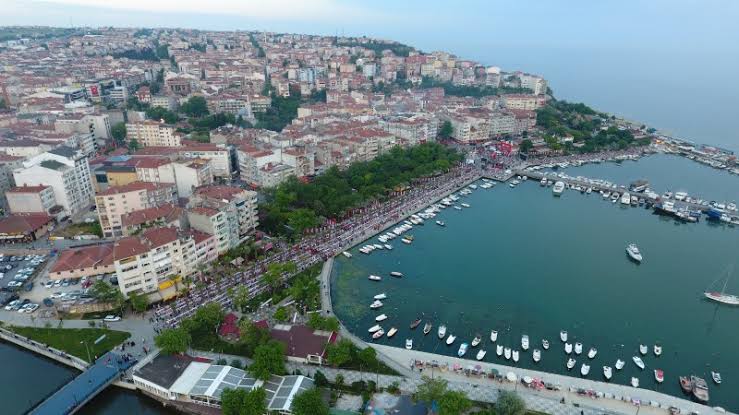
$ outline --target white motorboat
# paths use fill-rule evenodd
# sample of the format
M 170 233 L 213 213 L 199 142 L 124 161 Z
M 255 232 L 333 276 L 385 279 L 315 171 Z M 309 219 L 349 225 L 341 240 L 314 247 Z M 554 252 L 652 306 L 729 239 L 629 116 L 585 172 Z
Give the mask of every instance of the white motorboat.
M 401 239 L 402 242 L 406 244 L 411 244 L 412 242 L 412 240 L 410 239 L 408 239 L 405 237 Z
M 381 301 L 377 300 L 375 300 L 370 306 L 371 309 L 375 309 L 379 308 L 383 306 L 383 304 Z
M 482 339 L 480 335 L 478 333 L 474 338 L 472 342 L 471 341 L 471 346 L 474 347 L 475 347 L 480 344 L 480 343 Z
M 641 262 L 643 258 L 641 253 L 639 249 L 636 244 L 631 243 L 627 246 L 626 251 L 630 258 L 635 261 L 640 263 Z
M 383 279 L 379 276 L 375 275 L 369 275 L 368 279 L 372 281 L 380 281 Z
M 648 352 L 648 347 L 646 345 L 642 344 L 639 347 L 639 351 L 642 355 L 646 355 Z
M 403 277 L 403 273 L 395 271 L 391 271 L 393 272 L 390 272 L 390 275 L 394 277 L 399 277 L 397 278 Z
M 549 346 L 549 341 L 546 339 L 542 339 L 542 347 L 546 350 L 548 350 L 550 345 Z
M 407 350 L 411 350 L 413 346 L 413 342 L 412 339 L 406 339 L 405 343 L 405 347 Z
M 455 204 L 454 209 L 457 210 L 461 210 L 463 209 L 459 206 L 456 206 Z
M 589 350 L 588 354 L 588 358 L 592 359 L 596 356 L 597 352 L 597 349 L 593 347 L 592 346 Z
M 440 226 L 443 227 L 445 226 L 445 223 L 442 221 L 437 220 L 435 223 Z
M 654 345 L 654 352 L 655 356 L 660 356 L 662 353 L 662 349 L 661 345 Z
M 386 244 L 382 245 L 386 248 L 384 249 L 391 250 L 393 249 L 392 245 L 388 244 Z
M 461 203 L 461 206 L 465 208 L 469 208 L 470 206 L 469 204 L 465 203 Z
M 663 383 L 664 379 L 664 372 L 660 369 L 655 369 L 654 372 L 655 381 L 659 383 Z
M 343 251 L 342 254 L 347 258 L 351 258 L 352 256 L 352 254 L 346 251 Z
M 462 343 L 458 351 L 458 355 L 459 357 L 463 357 L 466 353 L 468 349 L 468 344 L 466 343 Z
M 583 346 L 580 342 L 576 342 L 574 346 L 574 353 L 578 355 L 582 353 Z
M 380 322 L 386 320 L 388 318 L 386 314 L 382 314 L 378 316 L 377 315 L 376 320 L 375 318 L 376 322 Z
M 581 374 L 582 376 L 586 376 L 588 375 L 590 370 L 590 366 L 586 364 L 582 364 L 581 369 Z
M 441 340 L 442 339 L 446 336 L 446 330 L 447 330 L 445 325 L 440 325 L 437 330 L 438 336 Z
M 571 343 L 565 343 L 565 345 L 564 349 L 567 354 L 570 354 L 572 352 L 573 348 Z
M 722 383 L 722 378 L 720 372 L 711 371 L 711 376 L 714 383 L 718 385 Z
M 373 298 L 376 300 L 383 300 L 387 298 L 387 295 L 385 293 L 381 293 L 379 294 L 374 296 Z
M 643 370 L 644 368 L 645 370 L 645 365 L 641 358 L 637 356 L 633 356 L 633 358 L 632 358 L 637 367 L 638 367 Z
M 396 334 L 398 330 L 397 328 L 393 327 L 388 331 L 387 336 L 389 338 L 390 338 Z
M 572 358 L 569 358 L 566 365 L 567 369 L 570 370 L 575 367 L 576 361 L 576 360 Z
M 567 342 L 568 336 L 568 335 L 567 331 L 562 330 L 560 333 L 560 338 L 562 342 Z
M 541 351 L 538 349 L 534 349 L 532 355 L 533 360 L 538 363 L 541 359 Z
M 503 355 L 504 347 L 502 345 L 498 344 L 496 347 L 496 352 L 497 356 L 501 356 Z
M 628 192 L 624 192 L 621 197 L 620 199 L 620 203 L 624 205 L 629 205 L 631 201 L 631 197 L 629 193 Z
M 375 249 L 382 250 L 384 249 L 383 245 L 378 244 L 374 244 Z
M 615 367 L 617 370 L 621 370 L 625 365 L 625 361 L 618 359 L 615 365 Z
M 498 333 L 496 330 L 491 330 L 490 337 L 491 342 L 495 342 L 497 341 Z
M 517 350 L 513 350 L 512 353 L 512 358 L 514 362 L 518 362 L 519 360 L 519 351 Z
M 486 353 L 487 352 L 483 349 L 480 349 L 477 354 L 476 356 L 476 360 L 480 361 L 481 360 L 485 357 Z
M 540 185 L 541 187 L 545 187 L 547 183 L 547 181 L 546 177 L 543 177 L 540 181 Z
M 369 328 L 368 332 L 370 333 L 374 333 L 382 329 L 382 327 L 378 324 L 379 325 L 375 325 L 370 328 Z
M 456 336 L 450 334 L 447 338 L 446 340 L 446 344 L 449 345 L 453 344 L 456 339 Z
M 521 339 L 521 345 L 523 350 L 525 351 L 529 349 L 529 336 L 527 335 L 523 335 Z
M 554 196 L 560 196 L 563 192 L 565 190 L 565 186 L 564 182 L 560 181 L 556 181 L 552 189 Z
M 610 380 L 612 377 L 612 368 L 609 366 L 603 366 L 603 371 L 604 377 L 608 380 Z
M 506 360 L 510 360 L 511 356 L 511 349 L 507 347 L 505 347 L 504 350 L 504 356 Z
M 632 377 L 631 380 L 631 384 L 634 388 L 638 388 L 639 386 L 639 379 L 635 377 Z

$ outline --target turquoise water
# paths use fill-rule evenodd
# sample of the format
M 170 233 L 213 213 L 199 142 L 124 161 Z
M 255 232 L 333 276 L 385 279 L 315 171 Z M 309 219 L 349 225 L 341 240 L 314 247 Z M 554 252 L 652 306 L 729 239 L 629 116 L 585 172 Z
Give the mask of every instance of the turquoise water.
M 412 338 L 416 349 L 455 356 L 461 342 L 470 342 L 476 333 L 482 333 L 488 361 L 504 362 L 488 339 L 491 328 L 499 331 L 499 343 L 519 349 L 521 334 L 529 334 L 533 348 L 540 348 L 542 338 L 548 338 L 552 346 L 535 365 L 530 353 L 522 353 L 519 366 L 566 374 L 566 356 L 558 336 L 561 329 L 569 330 L 571 342 L 582 341 L 585 354 L 592 345 L 599 349 L 588 378 L 602 380 L 602 365 L 614 366 L 617 357 L 627 362 L 624 370 L 614 373 L 614 382 L 628 384 L 631 376 L 639 376 L 642 386 L 681 396 L 677 376 L 695 374 L 708 378 L 712 369 L 720 370 L 725 382 L 719 387 L 711 385 L 711 404 L 738 410 L 739 396 L 731 393 L 739 384 L 739 335 L 739 310 L 704 301 L 701 293 L 725 272 L 728 265 L 736 261 L 739 244 L 739 230 L 703 221 L 697 224 L 681 224 L 641 208 L 622 207 L 603 200 L 600 196 L 568 191 L 560 198 L 554 198 L 550 190 L 530 181 L 514 189 L 501 185 L 489 190 L 479 189 L 464 200 L 472 207 L 461 211 L 446 209 L 436 218 L 447 222 L 444 229 L 430 222 L 409 232 L 416 237 L 411 246 L 393 240 L 394 250 L 363 255 L 354 249 L 353 259 L 337 258 L 333 272 L 332 289 L 335 312 L 353 333 L 370 340 L 367 329 L 375 324 L 374 317 L 384 312 L 390 318 L 381 324 L 384 328 L 397 327 L 400 332 L 392 339 L 383 338 L 380 343 L 403 347 L 406 338 Z M 669 176 L 682 178 L 699 166 L 685 159 L 654 157 L 619 167 L 607 164 L 586 168 L 606 179 L 608 171 L 622 169 L 641 170 L 636 177 L 656 171 L 662 163 L 677 163 L 680 171 Z M 408 324 L 422 313 L 435 324 L 432 333 L 424 337 L 420 328 L 410 332 Z M 625 247 L 630 241 L 638 244 L 646 258 L 639 266 L 626 259 Z M 650 353 L 643 358 L 648 368 L 641 372 L 631 360 L 641 342 L 649 345 Z M 436 328 L 441 322 L 459 339 L 449 348 L 436 337 Z M 389 294 L 384 307 L 377 312 L 368 309 L 374 295 L 381 292 Z M 665 370 L 665 384 L 657 385 L 652 375 L 656 367 Z M 650 349 L 657 342 L 663 346 L 663 355 L 657 358 Z M 367 280 L 369 273 L 385 276 L 380 283 Z M 390 271 L 402 271 L 405 275 L 401 280 L 387 276 Z M 739 293 L 739 276 L 728 287 Z M 588 358 L 579 355 L 577 368 Z M 466 357 L 474 360 L 475 348 Z M 727 174 L 711 170 L 716 176 Z

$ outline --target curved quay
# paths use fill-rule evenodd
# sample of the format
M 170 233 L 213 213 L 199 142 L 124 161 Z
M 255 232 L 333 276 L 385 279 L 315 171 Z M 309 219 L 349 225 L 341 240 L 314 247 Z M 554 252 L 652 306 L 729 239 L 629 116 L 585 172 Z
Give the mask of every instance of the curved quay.
M 379 359 L 402 375 L 401 389 L 413 392 L 423 376 L 441 376 L 449 382 L 450 389 L 464 391 L 473 400 L 483 402 L 495 402 L 500 390 L 516 391 L 527 403 L 529 409 L 557 415 L 572 414 L 646 414 L 663 415 L 669 413 L 669 407 L 678 408 L 682 414 L 696 413 L 705 414 L 724 414 L 729 412 L 656 391 L 532 370 L 498 364 L 465 359 L 414 350 L 408 350 L 390 346 L 368 343 L 351 333 L 339 319 L 341 336 L 350 340 L 359 348 L 374 347 Z M 477 376 L 437 369 L 423 368 L 423 364 L 433 362 L 450 368 L 456 364 L 463 368 L 481 366 L 486 374 L 493 368 L 504 375 L 511 371 L 519 379 L 526 376 L 561 387 L 560 391 L 541 390 L 525 387 L 520 381 L 512 382 L 489 379 L 484 376 Z M 432 201 L 420 201 L 404 211 L 402 217 L 389 219 L 381 227 L 364 232 L 338 251 L 337 255 L 366 239 L 378 234 L 419 210 L 479 179 L 479 175 L 461 185 L 443 193 Z M 331 292 L 331 274 L 334 256 L 324 263 L 320 277 L 322 309 L 326 315 L 333 315 Z M 593 392 L 599 397 L 578 394 L 578 389 Z

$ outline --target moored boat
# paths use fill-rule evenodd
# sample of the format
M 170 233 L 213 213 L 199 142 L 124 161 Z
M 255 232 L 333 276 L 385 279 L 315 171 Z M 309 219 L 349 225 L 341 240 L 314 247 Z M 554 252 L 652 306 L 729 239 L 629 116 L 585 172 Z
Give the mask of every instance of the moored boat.
M 501 355 L 502 357 L 503 353 L 504 349 L 502 345 L 498 344 L 496 347 L 496 355 L 500 357 Z
M 603 366 L 603 371 L 604 377 L 608 380 L 610 380 L 612 377 L 612 368 L 609 366 Z
M 625 361 L 621 360 L 622 359 L 617 359 L 617 361 L 615 365 L 615 367 L 617 370 L 621 370 L 625 365 Z
M 422 320 L 421 318 L 417 318 L 417 319 L 410 323 L 410 329 L 412 330 L 419 326 L 421 324 Z
M 380 281 L 383 279 L 379 276 L 375 275 L 369 275 L 368 279 L 372 281 Z
M 438 336 L 441 340 L 442 339 L 444 338 L 446 334 L 446 330 L 447 330 L 445 325 L 440 325 L 437 330 Z
M 481 360 L 485 357 L 486 353 L 487 352 L 483 349 L 480 349 L 477 354 L 476 356 L 476 360 L 480 361 Z
M 472 341 L 471 344 L 472 347 L 475 347 L 481 343 L 482 338 L 480 334 L 476 334 L 476 335 Z
M 424 325 L 423 331 L 424 335 L 428 335 L 432 328 L 432 323 L 428 322 Z
M 664 372 L 660 369 L 655 369 L 654 371 L 654 375 L 655 379 L 658 383 L 662 383 L 664 380 Z
M 586 376 L 588 375 L 590 370 L 590 366 L 586 364 L 582 364 L 581 369 L 581 374 L 582 376 Z
M 403 273 L 395 271 L 393 271 L 389 273 L 391 276 L 396 277 L 398 278 L 403 277 Z
M 576 360 L 572 358 L 569 358 L 566 365 L 567 369 L 570 370 L 575 367 L 576 361 Z
M 564 352 L 568 354 L 572 353 L 572 344 L 570 343 L 565 343 L 564 350 L 566 351 Z
M 632 358 L 637 367 L 638 367 L 643 370 L 644 368 L 645 370 L 645 365 L 641 358 L 637 356 L 633 356 L 633 358 Z
M 562 330 L 561 332 L 560 330 L 560 338 L 562 342 L 566 342 L 568 338 L 568 334 L 567 331 Z
M 495 342 L 497 341 L 498 333 L 496 330 L 491 330 L 490 337 L 491 342 Z
M 553 195 L 556 196 L 561 196 L 561 195 L 565 189 L 565 183 L 561 181 L 557 181 L 552 188 Z
M 538 349 L 534 349 L 532 353 L 532 357 L 534 361 L 538 363 L 541 359 L 541 351 Z
M 592 346 L 589 350 L 588 354 L 588 358 L 592 359 L 596 356 L 597 352 L 597 349 L 593 347 Z
M 510 360 L 511 356 L 511 349 L 507 347 L 505 347 L 504 350 L 504 356 L 506 360 Z
M 513 350 L 512 353 L 512 358 L 514 362 L 518 362 L 519 360 L 519 351 L 517 350 Z
M 343 251 L 342 254 L 347 258 L 351 258 L 352 256 L 352 254 L 346 251 Z
M 451 334 L 447 337 L 446 342 L 446 344 L 449 345 L 453 344 L 457 337 Z
M 549 341 L 546 339 L 542 339 L 542 347 L 546 350 L 550 349 L 549 348 Z
M 529 349 L 529 339 L 528 335 L 523 335 L 521 339 L 521 345 L 523 350 L 525 351 Z
M 389 338 L 393 337 L 396 333 L 397 333 L 398 329 L 394 327 L 393 327 L 388 331 L 387 336 Z
M 711 375 L 714 382 L 714 383 L 719 384 L 723 383 L 722 382 L 721 374 L 719 372 L 711 371 Z
M 377 339 L 381 337 L 385 334 L 384 330 L 380 328 L 379 330 L 375 332 L 372 336 L 373 339 Z
M 375 300 L 370 306 L 371 309 L 375 309 L 379 308 L 383 306 L 383 304 L 381 301 L 377 300 Z
M 370 328 L 369 328 L 368 332 L 370 333 L 374 333 L 382 329 L 380 325 L 378 324 L 379 325 L 375 325 Z
M 690 379 L 686 376 L 680 376 L 679 379 L 679 383 L 681 388 L 684 393 L 689 394 L 692 392 L 692 383 Z
M 459 357 L 463 357 L 466 353 L 468 349 L 468 344 L 466 343 L 462 343 L 458 351 L 458 355 Z
M 383 300 L 387 298 L 387 295 L 385 293 L 381 293 L 376 295 L 373 297 L 375 300 Z
M 388 318 L 386 314 L 381 314 L 375 318 L 376 322 L 380 322 L 386 320 Z
M 435 223 L 440 226 L 443 227 L 445 226 L 445 223 L 443 221 L 437 220 Z
M 660 345 L 654 345 L 654 348 L 653 348 L 655 356 L 660 356 L 662 353 L 662 346 Z
M 632 377 L 630 382 L 632 386 L 632 387 L 637 388 L 639 387 L 639 379 L 635 377 Z
M 412 339 L 406 339 L 405 343 L 405 347 L 407 350 L 411 350 L 413 346 L 413 342 Z
M 582 343 L 578 342 L 576 342 L 574 346 L 574 353 L 578 355 L 582 353 L 583 346 Z
M 702 402 L 709 402 L 709 393 L 707 384 L 705 380 L 699 377 L 695 376 L 691 376 L 692 392 L 695 399 Z
M 646 345 L 642 344 L 639 347 L 639 351 L 642 355 L 646 355 L 648 352 L 648 347 Z

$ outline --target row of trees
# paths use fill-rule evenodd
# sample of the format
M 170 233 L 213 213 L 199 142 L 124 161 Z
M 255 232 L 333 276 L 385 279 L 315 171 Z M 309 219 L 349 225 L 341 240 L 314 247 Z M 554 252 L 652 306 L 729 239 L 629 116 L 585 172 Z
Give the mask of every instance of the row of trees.
M 514 88 L 500 87 L 498 88 L 486 85 L 456 85 L 450 82 L 445 82 L 439 81 L 431 77 L 423 76 L 421 84 L 421 88 L 428 88 L 439 87 L 444 89 L 446 95 L 454 96 L 475 97 L 477 98 L 487 96 L 512 93 L 531 93 L 531 90 L 523 88 Z
M 248 391 L 245 389 L 225 389 L 221 395 L 222 415 L 261 415 L 267 412 L 266 391 L 261 387 Z M 291 411 L 294 415 L 329 415 L 329 409 L 323 400 L 319 389 L 313 388 L 302 392 L 295 396 L 292 402 Z
M 430 378 L 423 375 L 422 382 L 418 387 L 414 397 L 418 401 L 424 402 L 430 405 L 436 404 L 440 415 L 457 415 L 463 413 L 472 407 L 472 403 L 465 393 L 460 391 L 453 391 L 448 389 L 448 382 L 441 378 Z M 482 415 L 525 415 L 527 411 L 525 403 L 515 392 L 500 390 L 495 406 L 494 410 L 485 410 L 475 414 Z

